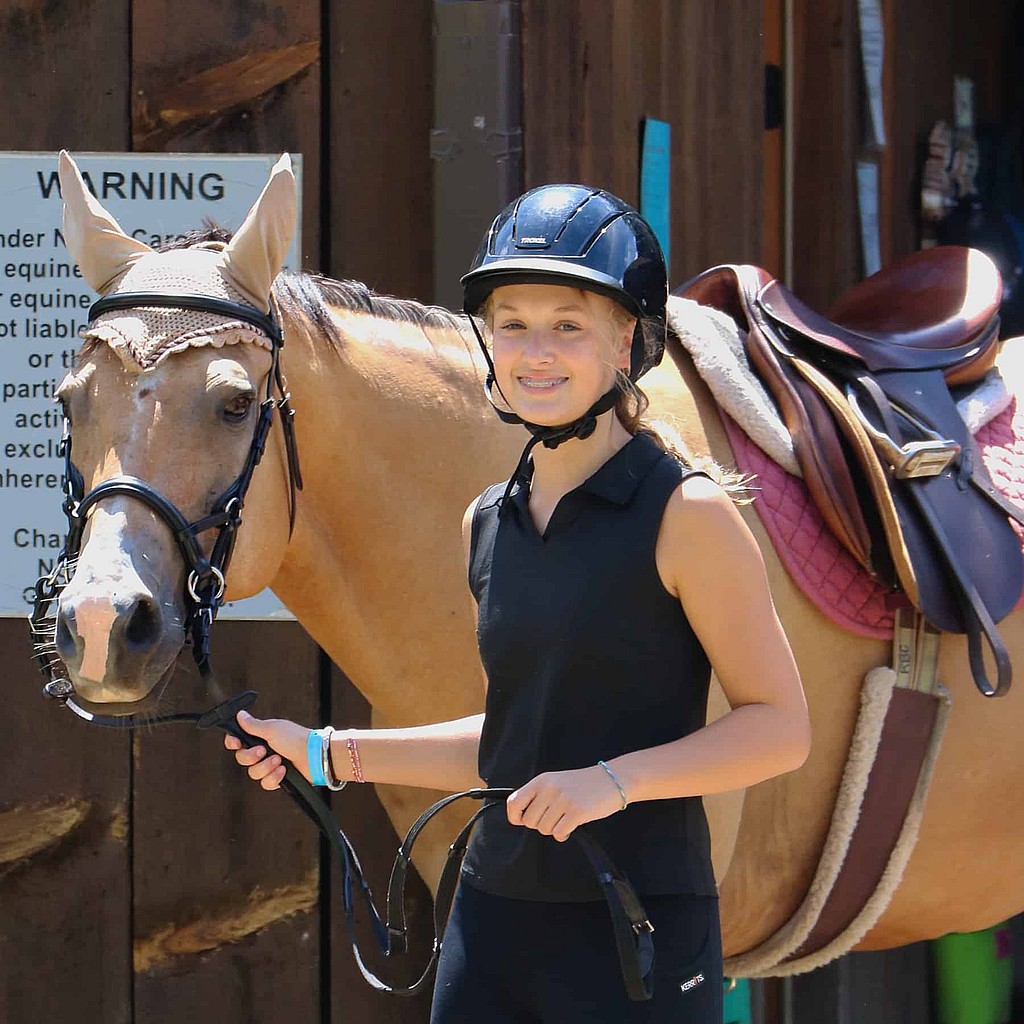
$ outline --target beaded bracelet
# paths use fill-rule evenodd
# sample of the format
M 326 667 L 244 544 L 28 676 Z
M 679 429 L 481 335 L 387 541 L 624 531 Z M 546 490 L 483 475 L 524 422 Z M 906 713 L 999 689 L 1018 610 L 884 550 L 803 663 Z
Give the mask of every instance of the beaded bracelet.
M 626 809 L 628 802 L 624 788 L 614 771 L 603 760 L 599 760 L 597 763 L 608 775 L 615 785 L 619 793 L 622 803 L 621 809 Z
M 358 748 L 355 738 L 347 737 L 346 744 L 348 750 L 354 781 L 362 784 L 365 780 L 362 771 Z

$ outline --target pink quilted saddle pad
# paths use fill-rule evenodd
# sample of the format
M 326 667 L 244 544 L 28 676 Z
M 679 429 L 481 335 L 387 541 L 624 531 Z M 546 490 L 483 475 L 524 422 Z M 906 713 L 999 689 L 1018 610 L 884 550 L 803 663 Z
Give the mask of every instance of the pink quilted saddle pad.
M 824 615 L 854 634 L 888 640 L 892 635 L 894 610 L 899 599 L 874 581 L 835 538 L 816 509 L 802 480 L 787 473 L 760 450 L 725 412 L 721 412 L 739 472 L 756 475 L 757 497 L 753 504 L 774 545 L 776 553 L 795 582 Z M 1016 401 L 975 435 L 985 464 L 996 486 L 1010 499 L 1024 507 L 1024 401 Z

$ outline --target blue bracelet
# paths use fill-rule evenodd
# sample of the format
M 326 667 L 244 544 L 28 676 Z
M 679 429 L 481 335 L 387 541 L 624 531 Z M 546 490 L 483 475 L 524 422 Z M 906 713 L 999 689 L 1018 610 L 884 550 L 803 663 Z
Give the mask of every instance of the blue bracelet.
M 614 772 L 603 760 L 599 760 L 597 763 L 608 775 L 615 785 L 619 793 L 622 803 L 621 809 L 626 809 L 628 802 L 624 788 Z
M 313 786 L 327 786 L 327 781 L 323 769 L 323 763 L 321 754 L 323 738 L 323 730 L 315 729 L 309 731 L 307 742 L 307 759 L 310 778 Z

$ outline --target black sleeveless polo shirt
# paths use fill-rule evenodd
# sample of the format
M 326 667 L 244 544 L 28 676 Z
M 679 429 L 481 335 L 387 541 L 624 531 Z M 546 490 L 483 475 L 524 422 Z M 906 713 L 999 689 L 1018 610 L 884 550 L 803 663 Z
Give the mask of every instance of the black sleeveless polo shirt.
M 488 685 L 478 771 L 489 787 L 519 787 L 542 772 L 588 767 L 623 754 L 670 742 L 704 726 L 711 666 L 679 603 L 663 586 L 655 562 L 656 541 L 667 500 L 690 471 L 643 434 L 633 437 L 591 477 L 560 500 L 542 537 L 528 510 L 529 482 L 516 484 L 503 510 L 499 507 L 505 484 L 492 486 L 482 494 L 473 520 L 469 580 L 478 605 L 478 642 Z M 716 894 L 707 824 L 700 797 L 638 802 L 585 828 L 599 841 L 641 894 Z M 531 829 L 509 825 L 501 810 L 483 816 L 473 835 L 463 868 L 463 878 L 480 889 L 508 897 L 554 901 L 588 901 L 602 898 L 590 869 L 572 839 L 562 844 Z

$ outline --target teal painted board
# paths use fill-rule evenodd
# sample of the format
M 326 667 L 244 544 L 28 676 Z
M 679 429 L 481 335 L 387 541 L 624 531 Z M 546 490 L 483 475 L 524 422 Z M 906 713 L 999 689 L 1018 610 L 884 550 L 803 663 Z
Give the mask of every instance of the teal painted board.
M 668 122 L 646 117 L 644 125 L 641 162 L 640 211 L 654 231 L 661 245 L 668 267 L 670 258 L 670 235 L 671 127 Z

